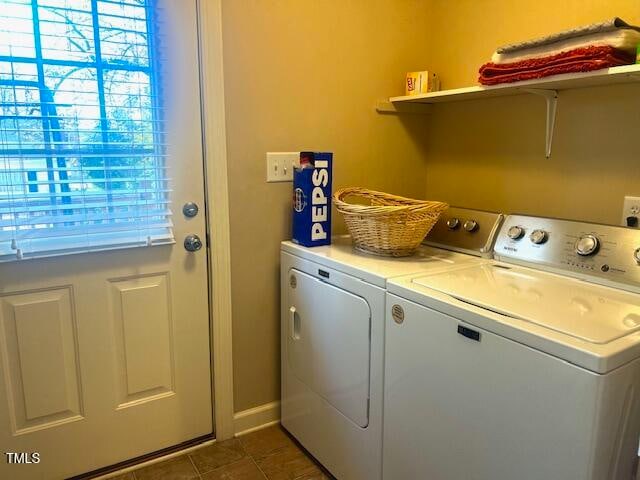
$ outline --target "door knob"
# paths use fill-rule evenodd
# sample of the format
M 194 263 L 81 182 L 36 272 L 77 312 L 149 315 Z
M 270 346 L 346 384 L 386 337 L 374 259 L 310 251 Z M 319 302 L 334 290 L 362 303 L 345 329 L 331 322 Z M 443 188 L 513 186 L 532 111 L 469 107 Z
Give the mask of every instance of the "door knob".
M 203 244 L 199 236 L 195 234 L 191 234 L 186 236 L 184 242 L 184 247 L 187 251 L 192 252 L 198 251 L 202 248 Z

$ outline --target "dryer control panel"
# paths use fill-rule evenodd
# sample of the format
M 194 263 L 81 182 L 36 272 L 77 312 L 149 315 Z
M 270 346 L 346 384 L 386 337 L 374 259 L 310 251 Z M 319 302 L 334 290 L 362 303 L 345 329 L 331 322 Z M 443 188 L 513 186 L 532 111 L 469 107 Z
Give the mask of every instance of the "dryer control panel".
M 434 226 L 425 239 L 424 244 L 477 256 L 491 257 L 493 245 L 504 216 L 499 213 L 455 207 L 451 207 L 443 212 Z
M 612 283 L 640 287 L 640 230 L 630 228 L 557 219 L 519 215 L 508 215 L 498 233 L 494 249 L 495 258 L 507 262 L 512 262 L 534 267 L 545 267 L 600 283 Z

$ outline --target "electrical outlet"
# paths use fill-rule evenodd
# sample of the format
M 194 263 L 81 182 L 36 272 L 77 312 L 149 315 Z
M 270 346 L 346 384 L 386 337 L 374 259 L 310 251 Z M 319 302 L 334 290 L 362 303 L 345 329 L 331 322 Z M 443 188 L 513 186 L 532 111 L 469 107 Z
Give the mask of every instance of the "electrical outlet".
M 267 182 L 291 182 L 293 179 L 293 170 L 299 163 L 299 152 L 266 152 L 267 174 Z
M 636 221 L 635 225 L 628 225 L 628 217 L 636 217 L 640 220 L 640 197 L 625 196 L 621 220 L 621 225 L 626 226 L 633 226 L 636 228 L 640 228 L 640 222 Z

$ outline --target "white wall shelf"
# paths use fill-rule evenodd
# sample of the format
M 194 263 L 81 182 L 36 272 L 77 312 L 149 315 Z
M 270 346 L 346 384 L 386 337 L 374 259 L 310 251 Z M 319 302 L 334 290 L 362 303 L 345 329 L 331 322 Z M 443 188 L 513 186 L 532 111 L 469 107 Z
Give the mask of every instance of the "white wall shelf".
M 495 97 L 529 94 L 536 94 L 544 97 L 547 104 L 546 145 L 546 158 L 550 157 L 557 105 L 558 91 L 590 87 L 640 82 L 640 64 L 635 64 L 609 68 L 590 72 L 562 74 L 546 78 L 492 86 L 475 86 L 441 91 L 409 96 L 400 96 L 392 97 L 385 101 L 378 102 L 376 108 L 379 113 L 410 113 L 427 112 L 430 104 L 453 102 Z

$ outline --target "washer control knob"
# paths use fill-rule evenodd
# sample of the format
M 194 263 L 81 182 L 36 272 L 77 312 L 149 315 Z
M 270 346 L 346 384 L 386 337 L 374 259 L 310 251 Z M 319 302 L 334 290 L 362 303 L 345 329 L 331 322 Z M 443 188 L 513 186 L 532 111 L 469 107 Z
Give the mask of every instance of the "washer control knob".
M 459 227 L 460 221 L 458 218 L 453 217 L 449 219 L 448 219 L 446 223 L 448 228 L 452 230 L 453 230 Z
M 508 229 L 507 234 L 508 237 L 513 240 L 518 240 L 523 237 L 525 231 L 522 227 L 518 226 L 513 226 Z
M 575 250 L 578 255 L 584 256 L 588 256 L 596 253 L 598 249 L 600 244 L 599 240 L 596 236 L 591 234 L 587 234 L 580 237 L 577 241 L 575 245 Z
M 548 234 L 545 230 L 537 229 L 531 233 L 530 238 L 530 239 L 532 243 L 537 245 L 544 244 L 548 239 Z
M 463 227 L 467 232 L 472 232 L 476 230 L 477 230 L 478 226 L 477 222 L 474 220 L 468 220 L 464 222 Z
M 636 262 L 640 264 L 640 247 L 634 251 L 634 258 L 636 261 Z

